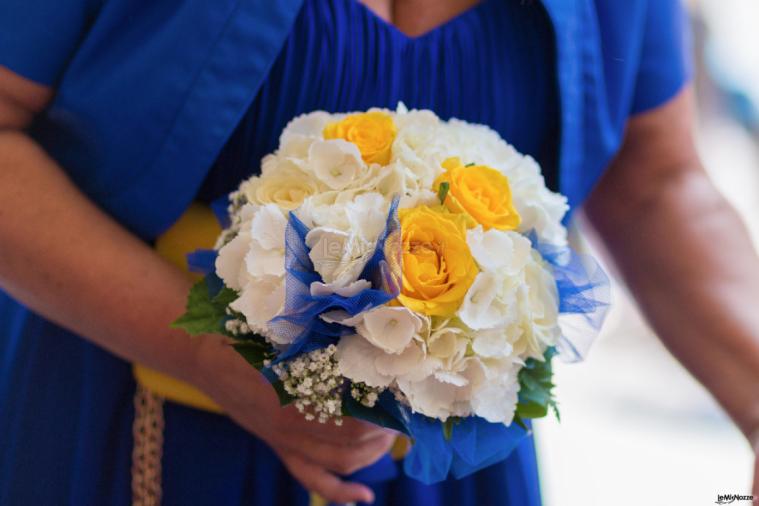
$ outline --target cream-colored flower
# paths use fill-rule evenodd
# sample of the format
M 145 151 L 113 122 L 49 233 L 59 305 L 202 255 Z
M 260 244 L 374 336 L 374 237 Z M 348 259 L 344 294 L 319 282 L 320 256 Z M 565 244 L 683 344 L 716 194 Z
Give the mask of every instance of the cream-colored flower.
M 266 170 L 260 177 L 253 177 L 241 185 L 240 190 L 245 196 L 249 202 L 261 205 L 274 204 L 285 210 L 293 210 L 300 206 L 305 199 L 319 192 L 319 185 L 309 174 L 299 169 L 297 165 L 287 160 L 282 161 L 275 156 L 261 163 L 266 167 L 273 164 L 275 166 Z

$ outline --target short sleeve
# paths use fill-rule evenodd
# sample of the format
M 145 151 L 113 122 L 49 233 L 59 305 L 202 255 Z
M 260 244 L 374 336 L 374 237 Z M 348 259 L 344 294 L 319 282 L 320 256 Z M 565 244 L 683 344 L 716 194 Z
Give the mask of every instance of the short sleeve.
M 0 64 L 25 77 L 42 84 L 51 85 L 57 81 L 79 44 L 99 5 L 99 1 L 93 0 L 0 0 Z
M 692 72 L 691 34 L 687 14 L 681 0 L 648 0 L 639 66 L 636 78 L 632 107 L 632 114 L 640 113 L 663 104 L 676 95 L 689 80 Z

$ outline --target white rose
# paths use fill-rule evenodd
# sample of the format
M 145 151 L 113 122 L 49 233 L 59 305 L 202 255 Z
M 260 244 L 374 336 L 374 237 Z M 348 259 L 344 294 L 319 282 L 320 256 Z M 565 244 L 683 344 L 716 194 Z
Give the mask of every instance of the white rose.
M 288 160 L 282 160 L 272 155 L 268 155 L 262 162 L 264 170 L 261 176 L 251 178 L 241 185 L 240 190 L 246 197 L 248 201 L 260 205 L 273 203 L 286 210 L 293 210 L 300 206 L 306 198 L 317 193 L 321 189 L 312 176 L 301 170 L 295 164 Z
M 310 145 L 308 163 L 316 177 L 328 187 L 334 190 L 342 190 L 349 186 L 365 169 L 365 164 L 356 145 L 341 139 L 333 139 L 324 141 L 316 141 Z

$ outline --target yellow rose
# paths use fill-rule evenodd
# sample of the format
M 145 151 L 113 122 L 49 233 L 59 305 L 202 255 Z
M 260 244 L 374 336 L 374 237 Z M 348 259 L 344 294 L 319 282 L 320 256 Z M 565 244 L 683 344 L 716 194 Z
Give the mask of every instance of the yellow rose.
M 242 191 L 249 202 L 262 205 L 272 203 L 286 210 L 293 210 L 299 207 L 306 198 L 317 193 L 318 189 L 316 182 L 300 171 L 284 169 L 272 172 L 263 176 L 252 178 L 242 187 Z
M 450 316 L 459 308 L 478 271 L 477 267 L 466 241 L 466 216 L 450 213 L 441 207 L 435 208 L 422 206 L 411 209 L 403 209 L 399 211 L 402 241 L 402 289 L 397 301 L 414 311 L 428 315 L 441 316 Z
M 486 230 L 493 228 L 500 230 L 515 230 L 521 222 L 520 216 L 513 205 L 510 187 L 507 177 L 497 170 L 483 165 L 475 165 L 465 166 L 457 156 L 445 160 L 441 166 L 447 170 L 436 179 L 433 186 L 437 192 L 443 182 L 448 183 L 449 187 L 444 204 L 448 209 L 455 213 L 464 213 L 470 216 Z
M 392 144 L 395 138 L 397 129 L 391 116 L 387 113 L 376 111 L 348 115 L 341 121 L 327 124 L 323 132 L 324 139 L 341 139 L 355 144 L 358 148 L 364 161 L 368 164 L 375 163 L 386 166 L 390 161 Z

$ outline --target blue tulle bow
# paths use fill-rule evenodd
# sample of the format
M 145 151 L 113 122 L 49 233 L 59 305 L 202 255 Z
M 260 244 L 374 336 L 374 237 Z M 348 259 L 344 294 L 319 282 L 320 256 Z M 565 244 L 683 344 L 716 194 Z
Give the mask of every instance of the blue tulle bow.
M 344 404 L 347 414 L 383 426 L 392 428 L 407 435 L 412 441 L 412 446 L 403 463 L 404 473 L 410 477 L 427 484 L 437 483 L 451 476 L 459 479 L 505 459 L 531 433 L 515 423 L 508 426 L 500 423 L 491 423 L 482 418 L 474 416 L 457 419 L 452 427 L 450 438 L 446 440 L 442 421 L 413 412 L 408 408 L 398 403 L 390 392 L 384 391 L 373 408 L 365 408 L 351 399 L 349 393 L 344 397 Z
M 563 360 L 567 362 L 576 362 L 584 359 L 590 347 L 601 328 L 610 305 L 610 280 L 598 262 L 590 255 L 578 253 L 568 246 L 558 246 L 542 242 L 538 238 L 534 230 L 527 235 L 533 246 L 552 269 L 559 297 L 559 323 L 562 333 L 557 347 Z
M 401 262 L 400 253 L 400 228 L 397 213 L 399 199 L 395 198 L 390 205 L 384 230 L 378 239 L 373 253 L 365 265 L 358 279 L 369 281 L 371 286 L 353 295 L 346 296 L 335 293 L 324 295 L 314 295 L 311 291 L 311 284 L 324 281 L 315 270 L 309 255 L 310 250 L 306 244 L 306 236 L 310 230 L 297 216 L 294 212 L 290 212 L 285 238 L 285 267 L 286 271 L 285 288 L 286 298 L 283 312 L 268 323 L 270 331 L 292 342 L 290 346 L 277 356 L 275 363 L 290 359 L 298 355 L 337 343 L 340 337 L 355 332 L 352 328 L 322 320 L 320 316 L 328 312 L 339 310 L 351 316 L 384 304 L 397 297 L 400 291 Z
M 474 416 L 463 418 L 453 424 L 450 439 L 446 440 L 442 422 L 419 414 L 411 414 L 408 420 L 408 428 L 414 443 L 404 462 L 404 471 L 407 475 L 429 485 L 444 480 L 451 474 L 457 480 L 505 459 L 529 434 L 525 429 L 514 423 L 508 426 L 501 423 L 491 423 L 482 418 Z

